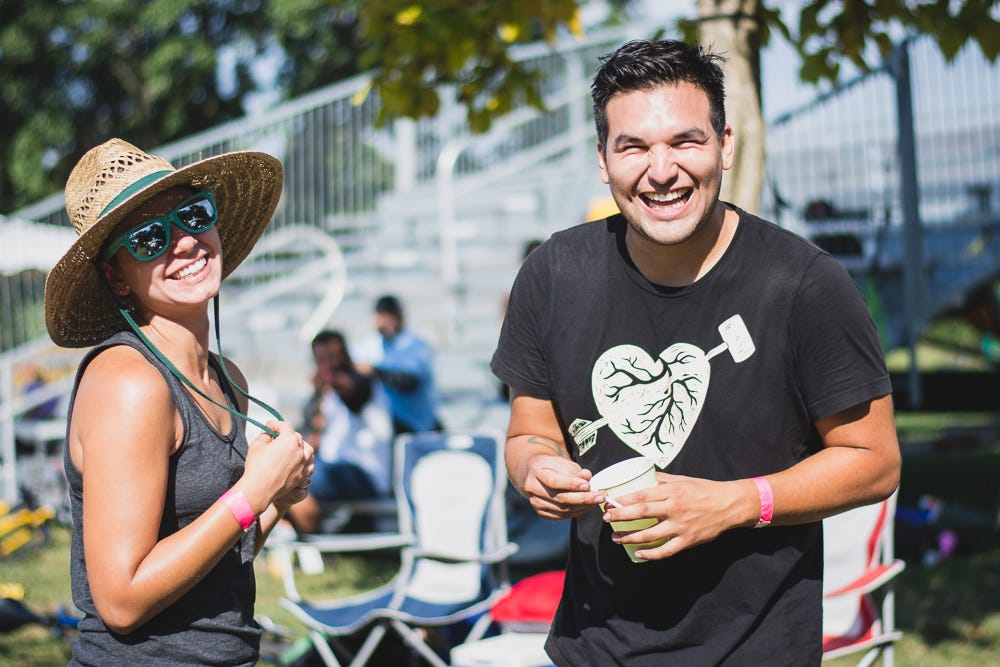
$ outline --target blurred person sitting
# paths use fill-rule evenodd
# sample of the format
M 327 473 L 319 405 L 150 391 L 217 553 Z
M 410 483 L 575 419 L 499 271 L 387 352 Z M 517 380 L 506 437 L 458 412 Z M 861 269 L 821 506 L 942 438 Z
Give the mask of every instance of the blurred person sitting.
M 356 350 L 356 368 L 362 373 L 378 380 L 388 396 L 395 434 L 437 430 L 442 428 L 436 413 L 437 396 L 433 371 L 433 348 L 424 340 L 405 328 L 402 306 L 395 296 L 387 295 L 379 298 L 375 305 L 375 324 L 378 334 L 362 342 Z
M 389 494 L 391 488 L 392 428 L 388 400 L 383 389 L 357 370 L 352 362 L 344 336 L 339 331 L 323 330 L 314 337 L 311 344 L 316 370 L 313 378 L 314 392 L 305 406 L 303 431 L 305 439 L 317 449 L 316 466 L 309 495 L 289 510 L 289 517 L 298 532 L 313 533 L 321 530 L 325 503 L 365 499 Z

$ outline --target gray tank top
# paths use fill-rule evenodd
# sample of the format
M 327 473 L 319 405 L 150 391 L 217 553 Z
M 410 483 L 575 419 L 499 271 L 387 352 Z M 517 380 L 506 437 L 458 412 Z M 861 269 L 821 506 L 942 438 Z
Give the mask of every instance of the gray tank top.
M 83 477 L 72 461 L 67 446 L 63 461 L 69 485 L 72 515 L 71 576 L 74 603 L 84 615 L 73 649 L 74 659 L 68 664 L 97 667 L 161 665 L 165 666 L 254 665 L 258 659 L 261 630 L 253 618 L 253 605 L 256 592 L 253 565 L 255 531 L 250 531 L 226 553 L 218 564 L 187 594 L 131 634 L 118 636 L 107 629 L 97 614 L 90 590 L 83 548 Z M 70 402 L 70 416 L 82 372 L 98 352 L 114 345 L 127 345 L 141 352 L 164 376 L 183 422 L 184 434 L 181 449 L 170 458 L 167 494 L 159 531 L 161 539 L 183 528 L 205 512 L 242 475 L 247 448 L 243 423 L 234 417 L 229 434 L 222 435 L 209 424 L 186 389 L 131 331 L 118 333 L 90 351 L 80 364 Z M 212 354 L 210 364 L 217 373 L 230 407 L 236 408 L 235 395 L 220 370 L 219 360 Z

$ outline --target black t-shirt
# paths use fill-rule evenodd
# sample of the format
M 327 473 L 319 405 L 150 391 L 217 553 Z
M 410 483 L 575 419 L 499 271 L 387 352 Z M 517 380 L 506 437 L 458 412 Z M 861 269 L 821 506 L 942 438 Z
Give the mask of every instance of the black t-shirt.
M 619 215 L 559 232 L 526 259 L 516 279 L 491 369 L 516 392 L 552 401 L 573 459 L 594 473 L 622 459 L 644 454 L 666 472 L 717 480 L 740 479 L 785 470 L 823 447 L 813 422 L 891 390 L 877 333 L 857 285 L 834 259 L 795 235 L 739 210 L 740 222 L 729 248 L 707 275 L 688 287 L 667 288 L 650 283 L 634 267 L 625 248 L 625 219 Z M 546 649 L 558 665 L 672 665 L 819 664 L 821 648 L 822 524 L 737 530 L 665 560 L 634 564 L 612 540 L 598 509 L 573 521 L 566 587 Z

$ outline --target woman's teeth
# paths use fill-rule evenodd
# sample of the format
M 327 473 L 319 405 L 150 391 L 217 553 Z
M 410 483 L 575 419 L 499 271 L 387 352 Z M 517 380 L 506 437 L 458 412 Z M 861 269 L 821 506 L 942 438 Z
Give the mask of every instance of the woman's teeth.
M 184 279 L 197 273 L 203 269 L 207 263 L 207 259 L 203 257 L 194 263 L 183 269 L 175 274 L 174 277 L 178 279 Z

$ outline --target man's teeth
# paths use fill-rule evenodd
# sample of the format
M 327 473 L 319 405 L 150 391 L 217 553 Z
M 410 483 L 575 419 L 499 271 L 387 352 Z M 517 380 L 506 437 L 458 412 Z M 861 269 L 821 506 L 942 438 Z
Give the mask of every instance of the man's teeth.
M 195 274 L 204 268 L 207 263 L 207 259 L 203 257 L 195 263 L 176 273 L 175 277 L 179 279 L 183 279 Z
M 663 193 L 650 193 L 645 195 L 645 198 L 652 202 L 663 204 L 670 204 L 675 203 L 683 199 L 689 193 L 689 189 L 683 189 L 685 190 L 674 191 Z

